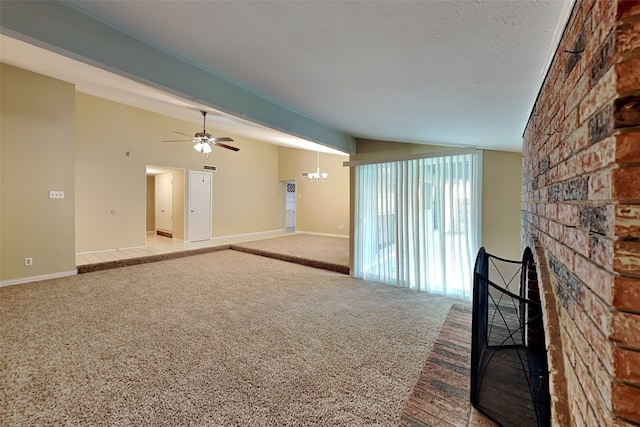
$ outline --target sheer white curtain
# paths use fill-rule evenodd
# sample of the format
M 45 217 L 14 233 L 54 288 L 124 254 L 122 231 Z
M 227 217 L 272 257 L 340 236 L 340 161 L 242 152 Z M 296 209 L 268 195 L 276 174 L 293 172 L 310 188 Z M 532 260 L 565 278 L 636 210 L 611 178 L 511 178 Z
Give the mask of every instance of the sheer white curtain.
M 356 166 L 356 179 L 354 275 L 361 278 L 386 282 L 415 289 L 470 299 L 471 295 L 473 263 L 479 246 L 480 172 L 480 152 L 469 154 L 451 155 Z

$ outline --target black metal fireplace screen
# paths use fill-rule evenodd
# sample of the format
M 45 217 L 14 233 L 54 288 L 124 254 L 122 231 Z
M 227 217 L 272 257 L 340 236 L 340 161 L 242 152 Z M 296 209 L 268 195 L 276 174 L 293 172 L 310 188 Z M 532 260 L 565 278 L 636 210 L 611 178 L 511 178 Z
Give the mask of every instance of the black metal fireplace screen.
M 535 266 L 532 251 L 526 248 L 520 261 L 508 260 L 491 255 L 482 248 L 478 252 L 474 272 L 471 371 L 471 402 L 473 406 L 497 423 L 506 426 L 550 426 L 550 398 L 548 390 L 548 369 L 541 307 Z

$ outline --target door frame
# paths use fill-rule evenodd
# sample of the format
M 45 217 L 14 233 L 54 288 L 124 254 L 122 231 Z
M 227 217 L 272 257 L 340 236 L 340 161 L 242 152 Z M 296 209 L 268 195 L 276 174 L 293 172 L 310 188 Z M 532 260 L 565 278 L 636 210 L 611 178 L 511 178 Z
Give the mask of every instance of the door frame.
M 174 226 L 173 222 L 174 218 L 173 212 L 174 192 L 174 177 L 173 172 L 164 172 L 154 176 L 154 197 L 155 207 L 154 212 L 155 234 L 173 238 L 174 230 Z M 167 213 L 160 208 L 167 209 L 170 214 L 168 219 L 166 217 L 162 215 Z M 164 180 L 170 180 L 170 184 Z M 162 178 L 162 182 L 160 182 L 160 178 Z
M 184 236 L 186 236 L 186 220 L 185 215 L 187 214 L 185 193 L 186 189 L 185 169 L 183 168 L 167 166 L 145 165 L 144 184 L 145 216 L 144 227 L 143 231 L 146 238 L 147 232 L 146 228 L 147 224 L 146 217 L 149 207 L 147 204 L 147 177 L 165 173 L 181 172 L 183 184 L 181 189 L 183 197 L 182 205 L 179 208 L 180 214 L 174 223 L 173 239 L 177 241 L 185 241 Z M 181 230 L 183 238 L 181 239 L 176 237 L 176 230 Z M 174 181 L 173 192 L 174 190 L 174 196 L 177 188 Z M 174 218 L 178 210 L 173 208 L 173 212 Z M 155 205 L 154 207 L 154 216 L 155 214 Z M 154 197 L 154 204 L 155 202 L 155 195 Z

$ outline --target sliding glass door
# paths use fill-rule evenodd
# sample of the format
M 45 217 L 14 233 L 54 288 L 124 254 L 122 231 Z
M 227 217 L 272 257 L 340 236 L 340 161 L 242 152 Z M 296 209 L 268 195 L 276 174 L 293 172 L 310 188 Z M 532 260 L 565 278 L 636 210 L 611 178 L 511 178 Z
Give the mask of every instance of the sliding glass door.
M 470 299 L 471 294 L 472 272 L 473 264 L 480 240 L 480 170 L 481 152 L 414 159 L 383 163 L 356 165 L 356 178 L 354 275 L 365 279 L 381 281 L 415 289 Z

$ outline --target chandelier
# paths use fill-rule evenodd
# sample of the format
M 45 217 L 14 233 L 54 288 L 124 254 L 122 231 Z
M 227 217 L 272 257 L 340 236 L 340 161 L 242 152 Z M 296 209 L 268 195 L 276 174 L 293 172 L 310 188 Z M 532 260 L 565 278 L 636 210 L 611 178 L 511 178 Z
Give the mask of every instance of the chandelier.
M 316 172 L 309 172 L 307 173 L 307 177 L 312 181 L 322 181 L 326 180 L 328 176 L 328 172 L 320 172 L 319 159 L 319 150 L 317 153 L 317 167 Z

